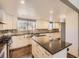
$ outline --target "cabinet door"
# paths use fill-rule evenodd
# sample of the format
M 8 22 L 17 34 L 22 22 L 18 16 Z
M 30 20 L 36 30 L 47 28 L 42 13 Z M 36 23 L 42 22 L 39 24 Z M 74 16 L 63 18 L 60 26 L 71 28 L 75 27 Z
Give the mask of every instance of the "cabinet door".
M 6 24 L 3 24 L 3 30 L 8 29 L 12 29 L 12 16 L 8 14 L 7 13 L 4 17 L 3 22 Z
M 33 41 L 32 46 L 32 55 L 33 53 L 34 57 L 41 58 L 45 58 L 51 55 L 50 53 L 43 48 L 37 43 Z
M 45 58 L 49 56 L 51 56 L 51 54 L 46 50 L 44 49 L 46 48 L 44 48 L 39 45 L 38 44 L 37 48 L 39 52 L 40 57 Z
M 32 40 L 32 53 L 35 59 L 37 56 L 36 47 L 36 43 Z
M 16 16 L 12 16 L 12 29 L 17 29 L 17 17 Z
M 5 12 L 3 12 L 2 21 L 2 22 L 6 24 L 3 24 L 3 30 L 8 29 L 16 29 L 17 27 L 17 17 L 9 14 Z
M 7 26 L 6 29 L 12 29 L 12 16 L 10 15 L 6 16 L 8 17 L 7 21 L 7 25 L 6 23 Z
M 3 17 L 3 12 L 4 14 L 3 10 L 0 9 L 0 21 L 2 21 Z
M 1 31 L 2 30 L 9 29 L 16 29 L 17 27 L 17 17 L 15 16 L 5 12 L 4 10 L 0 10 L 0 21 L 4 23 L 6 23 L 1 25 L 0 26 Z
M 51 56 L 48 57 L 51 58 L 67 58 L 67 49 L 68 48 L 64 49 L 61 51 Z

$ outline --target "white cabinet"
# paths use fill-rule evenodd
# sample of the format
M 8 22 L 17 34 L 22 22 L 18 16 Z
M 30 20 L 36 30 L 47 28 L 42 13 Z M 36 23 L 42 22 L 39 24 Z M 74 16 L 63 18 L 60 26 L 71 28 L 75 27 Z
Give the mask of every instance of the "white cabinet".
M 67 49 L 64 49 L 57 53 L 53 55 L 51 54 L 45 49 L 39 45 L 39 44 L 32 40 L 32 53 L 35 58 L 67 58 Z
M 35 58 L 45 58 L 49 56 L 52 56 L 52 54 L 51 54 L 47 51 L 34 41 L 32 41 L 32 53 Z
M 4 13 L 2 9 L 0 9 L 0 22 L 4 22 L 2 21 Z M 0 30 L 4 29 L 3 28 L 3 24 L 0 24 Z
M 3 19 L 3 22 L 6 24 L 3 24 L 3 28 L 4 30 L 7 29 L 16 29 L 17 27 L 17 17 L 12 15 L 6 14 L 5 19 Z
M 17 16 L 13 16 L 12 19 L 12 29 L 17 29 Z
M 13 17 L 8 14 L 6 14 L 5 19 L 4 17 L 3 22 L 6 24 L 3 24 L 3 28 L 4 30 L 7 29 L 12 29 L 12 21 L 11 17 Z
M 4 23 L 6 23 L 1 25 L 0 24 L 1 29 L 0 27 L 1 30 L 12 29 L 16 29 L 17 27 L 17 17 L 13 15 L 9 14 L 2 10 L 0 10 L 0 21 Z
M 52 58 L 50 57 L 57 58 L 67 58 L 67 48 L 62 50 L 61 51 L 51 56 L 48 57 Z

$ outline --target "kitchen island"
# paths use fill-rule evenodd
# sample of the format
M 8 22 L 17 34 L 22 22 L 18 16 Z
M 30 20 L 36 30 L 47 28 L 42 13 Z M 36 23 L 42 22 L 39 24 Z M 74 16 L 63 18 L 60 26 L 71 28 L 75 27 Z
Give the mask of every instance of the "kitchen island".
M 55 40 L 51 39 L 50 41 L 49 37 L 45 36 L 40 36 L 38 37 L 33 37 L 32 40 L 32 53 L 35 58 L 67 58 L 67 47 L 68 47 L 72 44 L 65 42 L 61 41 L 61 38 L 60 40 L 58 39 Z
M 22 52 L 23 54 L 22 55 L 26 54 L 27 52 L 28 51 L 30 51 L 31 51 L 30 47 L 28 47 L 30 45 L 32 45 L 32 54 L 35 58 L 40 58 L 44 57 L 44 58 L 48 57 L 51 58 L 51 57 L 55 58 L 53 57 L 58 58 L 56 57 L 60 58 L 61 57 L 66 58 L 67 56 L 67 46 L 68 48 L 71 44 L 60 40 L 62 39 L 58 38 L 61 37 L 60 34 L 56 35 L 58 34 L 52 34 L 54 33 L 58 33 L 60 32 L 58 30 L 54 30 L 50 31 L 51 30 L 45 30 L 45 28 L 43 32 L 43 30 L 35 30 L 34 32 L 30 31 L 26 32 L 25 31 L 23 32 L 19 32 L 9 33 L 12 37 L 12 42 L 10 46 L 10 51 L 11 55 L 10 53 L 11 56 L 9 57 L 20 57 Z M 21 51 L 23 51 L 19 53 L 21 54 L 17 56 L 16 53 L 20 54 L 17 52 Z M 30 49 L 29 50 L 28 49 L 26 50 L 27 47 Z M 24 52 L 25 50 L 26 52 L 26 53 Z M 55 36 L 52 36 L 53 35 Z M 56 38 L 58 39 L 55 39 Z

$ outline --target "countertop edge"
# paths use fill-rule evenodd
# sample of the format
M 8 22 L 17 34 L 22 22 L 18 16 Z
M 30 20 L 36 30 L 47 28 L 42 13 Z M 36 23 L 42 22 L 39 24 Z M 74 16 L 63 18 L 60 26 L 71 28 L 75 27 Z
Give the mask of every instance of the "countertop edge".
M 33 40 L 46 50 L 51 54 L 53 55 L 59 52 L 72 45 L 71 43 L 67 46 L 59 50 L 52 54 L 48 49 L 43 46 L 38 42 L 33 39 Z

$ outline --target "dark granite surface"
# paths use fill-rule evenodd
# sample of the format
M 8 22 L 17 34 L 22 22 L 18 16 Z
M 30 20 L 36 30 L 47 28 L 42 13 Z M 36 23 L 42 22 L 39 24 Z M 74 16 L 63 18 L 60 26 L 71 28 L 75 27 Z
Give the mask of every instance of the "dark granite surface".
M 54 33 L 59 32 L 59 29 L 54 29 L 50 30 L 46 29 L 37 29 L 35 30 L 31 31 L 33 30 L 21 31 L 13 30 L 15 31 L 9 30 L 5 30 L 1 31 L 3 30 L 0 31 L 1 35 L 0 36 L 1 36 L 8 33 L 8 32 L 12 33 L 9 35 L 13 36 L 17 36 L 22 35 L 31 34 L 35 35 L 45 33 Z
M 36 41 L 34 38 L 33 40 L 38 43 L 38 44 L 44 48 L 53 55 L 54 54 L 70 46 L 71 45 L 73 44 L 71 44 L 66 42 L 62 42 L 62 41 L 57 39 L 55 40 L 48 40 L 50 39 L 46 36 L 41 36 L 43 37 L 37 37 Z
M 38 29 L 33 31 L 31 30 L 20 32 L 12 33 L 12 36 L 16 36 L 21 35 L 31 34 L 35 35 L 45 33 L 55 33 L 60 31 L 57 29 L 50 30 L 46 29 Z

